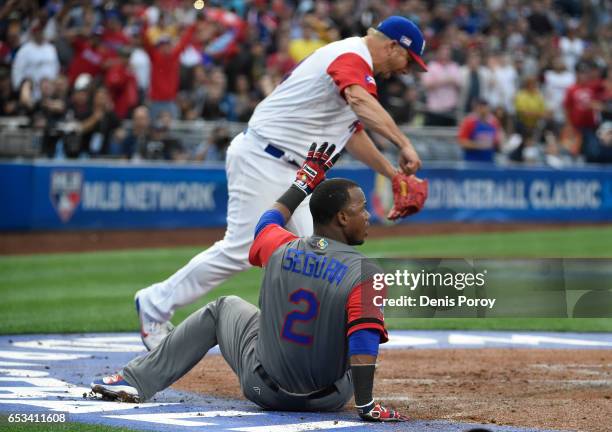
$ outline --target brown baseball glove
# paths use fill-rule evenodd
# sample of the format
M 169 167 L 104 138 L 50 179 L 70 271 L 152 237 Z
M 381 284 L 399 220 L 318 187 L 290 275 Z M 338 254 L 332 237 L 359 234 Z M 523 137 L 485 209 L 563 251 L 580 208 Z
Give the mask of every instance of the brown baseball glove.
M 420 211 L 424 205 L 428 195 L 428 181 L 420 179 L 413 175 L 409 175 L 399 172 L 392 179 L 392 188 L 394 199 L 394 205 L 386 217 L 390 220 L 394 220 L 414 214 Z

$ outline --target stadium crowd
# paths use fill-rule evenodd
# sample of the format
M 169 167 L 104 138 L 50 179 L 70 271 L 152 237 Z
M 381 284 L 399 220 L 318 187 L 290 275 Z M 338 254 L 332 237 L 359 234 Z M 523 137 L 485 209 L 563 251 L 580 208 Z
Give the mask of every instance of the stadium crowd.
M 87 1 L 73 0 L 7 0 L 0 7 L 0 116 L 28 116 L 30 127 L 42 131 L 42 153 L 48 157 L 117 157 L 131 159 L 222 160 L 230 138 L 227 128 L 218 127 L 203 146 L 188 150 L 172 132 L 175 120 L 208 120 L 247 121 L 259 101 L 271 92 L 292 68 L 317 48 L 335 40 L 361 34 L 390 14 L 404 15 L 417 23 L 426 35 L 425 57 L 430 71 L 378 82 L 379 99 L 398 123 L 416 126 L 457 127 L 457 140 L 468 160 L 489 161 L 500 151 L 516 162 L 547 161 L 554 165 L 578 159 L 598 163 L 612 162 L 612 4 L 605 0 L 387 0 L 250 0 L 204 1 L 178 0 Z

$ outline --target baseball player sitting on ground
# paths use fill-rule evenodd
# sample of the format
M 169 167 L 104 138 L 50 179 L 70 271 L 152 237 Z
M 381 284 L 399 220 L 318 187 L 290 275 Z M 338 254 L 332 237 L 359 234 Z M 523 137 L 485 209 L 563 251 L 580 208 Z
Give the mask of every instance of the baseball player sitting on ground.
M 149 350 L 159 344 L 172 328 L 169 321 L 176 308 L 192 303 L 235 273 L 249 268 L 248 254 L 252 233 L 258 218 L 281 195 L 306 157 L 309 142 L 335 142 L 339 151 L 345 148 L 356 158 L 391 180 L 400 173 L 413 174 L 420 168 L 421 162 L 411 143 L 378 101 L 375 75 L 406 74 L 415 64 L 419 70 L 426 70 L 422 57 L 425 45 L 422 33 L 416 25 L 406 18 L 394 16 L 383 21 L 376 29 L 371 28 L 365 37 L 353 37 L 332 43 L 319 49 L 299 64 L 274 91 L 258 105 L 245 131 L 234 138 L 227 152 L 226 165 L 228 192 L 227 228 L 223 239 L 195 257 L 187 264 L 166 280 L 138 291 L 135 297 L 143 342 Z M 299 236 L 312 235 L 312 221 L 306 199 L 295 211 L 286 229 Z M 381 154 L 363 129 L 363 125 L 394 143 L 399 149 L 399 171 Z M 389 213 L 390 220 L 407 215 L 396 208 Z
M 259 300 L 261 310 L 236 296 L 221 297 L 192 314 L 176 328 L 151 352 L 130 362 L 120 374 L 99 379 L 91 384 L 92 390 L 108 399 L 135 402 L 147 400 L 179 379 L 198 363 L 212 347 L 218 344 L 222 355 L 237 375 L 245 397 L 266 410 L 327 411 L 341 409 L 354 393 L 358 414 L 366 421 L 401 421 L 406 417 L 377 403 L 372 396 L 374 373 L 379 344 L 388 340 L 381 309 L 368 300 L 373 273 L 381 271 L 351 246 L 363 244 L 369 224 L 369 216 L 363 191 L 354 182 L 344 179 L 324 180 L 326 172 L 339 156 L 331 157 L 336 146 L 325 143 L 317 150 L 313 144 L 293 184 L 258 221 L 248 260 L 254 265 L 265 267 Z M 299 238 L 284 228 L 298 206 L 313 191 L 310 207 L 314 223 L 314 236 Z M 426 198 L 420 182 L 414 180 L 413 204 L 420 208 Z

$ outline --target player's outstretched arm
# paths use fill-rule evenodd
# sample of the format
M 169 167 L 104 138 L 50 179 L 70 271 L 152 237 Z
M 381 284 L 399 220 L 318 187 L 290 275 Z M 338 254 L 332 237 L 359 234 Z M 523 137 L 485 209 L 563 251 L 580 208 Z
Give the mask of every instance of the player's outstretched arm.
M 325 174 L 339 158 L 339 153 L 333 156 L 335 145 L 330 145 L 326 142 L 317 148 L 316 143 L 312 144 L 306 160 L 298 171 L 294 182 L 287 190 L 275 203 L 272 208 L 266 211 L 260 218 L 256 226 L 254 235 L 255 239 L 249 251 L 249 262 L 256 266 L 265 266 L 269 258 L 276 249 L 282 245 L 298 237 L 283 228 L 301 202 L 325 179 Z
M 369 94 L 367 90 L 359 85 L 354 84 L 349 86 L 344 89 L 344 95 L 347 102 L 365 126 L 387 138 L 400 149 L 400 168 L 404 173 L 413 174 L 421 168 L 421 161 L 410 141 L 401 131 L 395 122 L 373 95 Z
M 365 280 L 354 287 L 347 300 L 346 309 L 347 323 L 348 353 L 352 378 L 356 409 L 362 419 L 368 421 L 402 421 L 408 419 L 397 411 L 385 408 L 381 403 L 375 401 L 373 397 L 373 389 L 375 368 L 380 344 L 388 341 L 388 335 L 385 328 L 383 311 L 378 307 L 374 306 L 371 295 L 380 291 L 373 290 L 369 280 Z M 379 272 L 376 266 L 369 268 L 373 263 L 365 261 L 364 273 Z
M 376 147 L 374 143 L 365 131 L 361 130 L 353 134 L 346 145 L 346 149 L 353 157 L 367 165 L 378 173 L 390 179 L 399 171 L 395 168 L 391 163 Z
M 355 354 L 350 357 L 351 371 L 354 389 L 355 405 L 358 413 L 361 418 L 366 421 L 381 422 L 395 422 L 408 420 L 408 417 L 395 410 L 384 407 L 380 402 L 376 402 L 372 396 L 375 368 L 377 356 L 364 354 Z M 378 337 L 377 333 L 374 337 Z
M 306 159 L 296 174 L 296 178 L 290 187 L 282 196 L 278 198 L 271 210 L 275 210 L 281 213 L 285 223 L 287 222 L 295 210 L 299 205 L 325 178 L 326 172 L 335 164 L 341 153 L 332 156 L 336 147 L 334 143 L 330 145 L 325 142 L 317 148 L 316 143 L 312 143 Z

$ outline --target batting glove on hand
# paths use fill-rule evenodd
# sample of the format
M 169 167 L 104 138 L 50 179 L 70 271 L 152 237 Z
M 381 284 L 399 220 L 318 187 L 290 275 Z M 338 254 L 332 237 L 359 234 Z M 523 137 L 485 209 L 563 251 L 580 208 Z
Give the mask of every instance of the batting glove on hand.
M 392 179 L 392 188 L 394 200 L 394 206 L 387 215 L 387 219 L 394 220 L 408 216 L 419 212 L 424 205 L 428 195 L 428 184 L 427 180 L 422 180 L 413 175 L 407 175 L 403 173 L 397 173 Z
M 364 421 L 377 422 L 403 422 L 410 419 L 406 416 L 401 414 L 395 410 L 385 408 L 382 404 L 372 401 L 373 402 L 364 407 L 357 408 L 359 415 Z
M 296 179 L 293 184 L 308 196 L 325 178 L 325 174 L 336 162 L 340 156 L 339 152 L 335 156 L 331 157 L 335 149 L 335 143 L 328 147 L 328 143 L 324 142 L 317 150 L 316 143 L 312 143 L 305 161 L 300 169 L 297 173 Z

